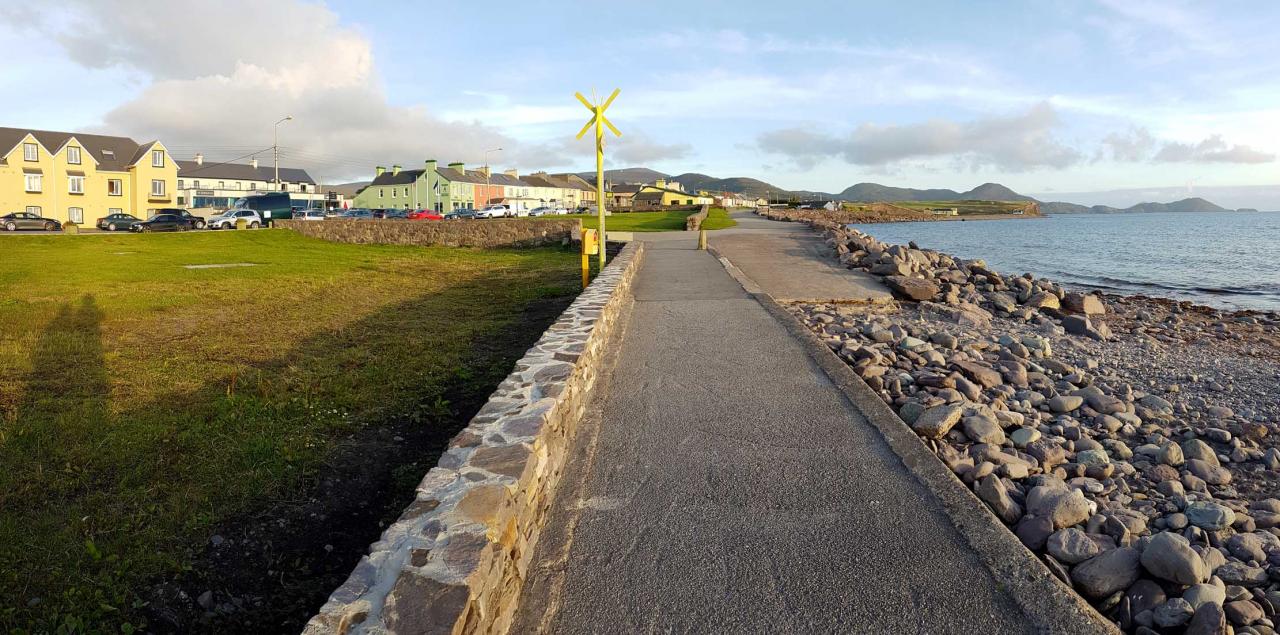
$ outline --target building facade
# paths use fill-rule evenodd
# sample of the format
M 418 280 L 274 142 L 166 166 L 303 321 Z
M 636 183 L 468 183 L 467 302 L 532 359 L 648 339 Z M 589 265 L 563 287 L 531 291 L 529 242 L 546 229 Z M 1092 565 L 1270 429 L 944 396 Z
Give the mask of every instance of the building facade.
M 197 154 L 194 160 L 178 160 L 177 205 L 194 210 L 204 209 L 223 210 L 230 208 L 237 199 L 257 193 L 278 190 L 288 192 L 295 203 L 308 207 L 315 207 L 326 197 L 306 170 L 283 167 L 279 169 L 280 181 L 279 188 L 274 183 L 276 170 L 271 166 L 263 166 L 255 159 L 246 164 L 206 162 L 202 155 Z
M 375 167 L 375 178 L 366 187 L 356 194 L 352 206 L 357 208 L 380 209 L 394 208 L 409 209 L 435 209 L 431 197 L 432 187 L 428 184 L 426 176 L 427 170 L 403 170 L 399 165 L 395 165 L 389 170 L 381 166 Z
M 127 213 L 144 218 L 160 208 L 173 207 L 176 199 L 177 165 L 159 140 L 140 144 L 128 138 L 109 136 L 0 127 L 0 195 L 0 212 L 25 211 L 64 222 L 90 223 L 111 213 Z

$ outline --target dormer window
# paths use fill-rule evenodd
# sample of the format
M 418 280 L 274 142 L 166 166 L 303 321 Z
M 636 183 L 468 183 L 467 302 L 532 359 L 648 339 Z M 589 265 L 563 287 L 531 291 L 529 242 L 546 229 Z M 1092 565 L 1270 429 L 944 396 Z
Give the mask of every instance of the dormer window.
M 81 164 L 81 148 L 74 146 L 67 146 L 67 163 L 77 165 Z
M 115 159 L 115 154 L 113 150 L 103 150 L 102 152 L 103 158 L 108 159 Z

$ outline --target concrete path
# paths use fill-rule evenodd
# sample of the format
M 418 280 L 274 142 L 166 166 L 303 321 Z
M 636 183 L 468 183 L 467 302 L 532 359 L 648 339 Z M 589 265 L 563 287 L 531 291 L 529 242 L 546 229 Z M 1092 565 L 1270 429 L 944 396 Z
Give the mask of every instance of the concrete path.
M 693 249 L 693 241 L 671 237 L 651 242 L 635 287 L 636 304 L 605 388 L 591 406 L 531 568 L 513 632 L 593 633 L 600 632 L 921 632 L 1010 633 L 1030 631 L 1029 622 L 953 526 L 934 495 L 915 479 L 868 421 L 813 361 L 789 331 L 731 278 L 711 254 Z

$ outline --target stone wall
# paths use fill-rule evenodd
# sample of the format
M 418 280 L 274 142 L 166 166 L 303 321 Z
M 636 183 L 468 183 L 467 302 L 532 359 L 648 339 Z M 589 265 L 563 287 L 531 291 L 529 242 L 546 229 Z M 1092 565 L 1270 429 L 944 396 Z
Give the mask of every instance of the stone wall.
M 307 236 L 337 242 L 368 244 L 397 244 L 410 245 L 493 248 L 498 247 L 530 247 L 569 242 L 572 233 L 579 225 L 579 219 L 553 218 L 521 218 L 445 221 L 367 220 L 347 220 L 327 219 L 323 221 L 284 220 L 275 222 L 275 226 L 289 229 Z
M 305 628 L 304 635 L 343 635 L 347 633 L 503 633 L 509 628 L 531 558 L 585 406 L 598 379 L 605 342 L 632 304 L 631 283 L 643 257 L 643 243 L 631 243 L 615 258 L 516 365 L 508 376 L 418 486 L 416 499 L 371 549 Z
M 689 215 L 686 219 L 686 231 L 697 231 L 701 228 L 701 224 L 705 221 L 709 213 L 709 206 L 703 204 L 699 212 Z

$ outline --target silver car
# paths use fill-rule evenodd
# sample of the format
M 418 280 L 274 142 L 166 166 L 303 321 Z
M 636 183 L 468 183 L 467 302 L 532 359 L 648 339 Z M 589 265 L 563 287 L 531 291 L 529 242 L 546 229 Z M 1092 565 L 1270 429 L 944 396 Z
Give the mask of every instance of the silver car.
M 262 224 L 262 219 L 255 210 L 244 209 L 231 209 L 218 215 L 210 217 L 207 221 L 207 227 L 210 229 L 235 229 L 237 220 L 243 218 L 250 229 L 259 228 Z

